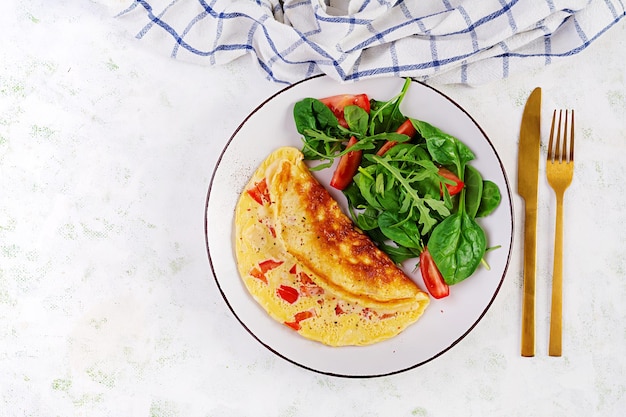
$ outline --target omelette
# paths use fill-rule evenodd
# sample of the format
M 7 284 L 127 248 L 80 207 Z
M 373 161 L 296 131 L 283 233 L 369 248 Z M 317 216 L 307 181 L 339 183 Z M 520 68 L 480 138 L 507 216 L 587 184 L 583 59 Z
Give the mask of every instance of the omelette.
M 418 320 L 429 303 L 428 295 L 424 292 L 344 214 L 338 204 L 327 191 L 311 174 L 299 149 L 284 146 L 270 154 L 256 170 L 241 194 L 237 203 L 235 217 L 235 249 L 239 273 L 247 289 L 260 306 L 274 319 L 307 338 L 332 346 L 367 345 L 393 337 Z

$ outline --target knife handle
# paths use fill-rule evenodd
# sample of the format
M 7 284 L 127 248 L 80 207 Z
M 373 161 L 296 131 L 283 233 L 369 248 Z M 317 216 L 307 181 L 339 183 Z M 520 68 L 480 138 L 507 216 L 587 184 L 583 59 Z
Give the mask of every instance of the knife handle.
M 536 250 L 537 202 L 535 198 L 525 202 L 524 240 L 524 256 L 523 279 L 522 321 L 521 348 L 521 355 L 527 357 L 531 357 L 535 355 L 535 293 L 536 271 Z

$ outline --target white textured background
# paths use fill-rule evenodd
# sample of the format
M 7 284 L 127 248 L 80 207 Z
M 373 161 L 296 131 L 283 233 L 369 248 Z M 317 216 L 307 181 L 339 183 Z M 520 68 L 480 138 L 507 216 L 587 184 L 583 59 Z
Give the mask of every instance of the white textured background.
M 394 376 L 368 380 L 333 378 L 306 371 L 282 360 L 256 342 L 236 321 L 219 295 L 210 270 L 204 244 L 204 208 L 207 186 L 220 150 L 245 115 L 281 87 L 266 82 L 247 58 L 224 67 L 207 68 L 174 61 L 146 50 L 114 15 L 128 3 L 122 0 L 68 1 L 8 0 L 0 15 L 0 416 L 254 416 L 586 416 L 626 416 L 626 211 L 625 202 L 626 108 L 626 25 L 622 21 L 586 50 L 562 64 L 481 87 L 438 86 L 470 112 L 495 144 L 515 189 L 518 133 L 524 101 L 535 86 L 544 87 L 544 115 L 554 107 L 574 107 L 577 112 L 577 160 L 575 180 L 566 197 L 565 355 L 560 359 L 546 357 L 554 198 L 541 175 L 539 233 L 538 288 L 537 357 L 519 357 L 521 282 L 521 200 L 515 196 L 516 250 L 504 286 L 489 312 L 469 336 L 442 357 L 414 370 Z

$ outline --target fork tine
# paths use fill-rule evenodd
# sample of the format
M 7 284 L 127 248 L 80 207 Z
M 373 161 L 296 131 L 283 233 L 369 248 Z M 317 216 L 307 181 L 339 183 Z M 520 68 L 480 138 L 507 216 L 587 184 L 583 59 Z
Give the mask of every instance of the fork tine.
M 571 128 L 570 139 L 569 158 L 569 162 L 573 162 L 574 160 L 574 111 L 572 108 L 571 113 Z
M 568 141 L 569 114 L 569 110 L 565 110 L 564 124 L 563 135 L 563 141 L 560 162 L 566 163 L 569 162 L 567 149 L 568 145 L 567 139 Z
M 553 143 L 556 114 L 556 110 L 554 110 L 553 113 L 550 132 L 548 148 L 547 157 L 548 161 L 554 161 Z
M 562 110 L 559 110 L 559 114 L 557 130 L 557 134 L 555 148 L 555 162 L 560 162 L 562 161 L 561 140 L 561 136 L 562 114 Z

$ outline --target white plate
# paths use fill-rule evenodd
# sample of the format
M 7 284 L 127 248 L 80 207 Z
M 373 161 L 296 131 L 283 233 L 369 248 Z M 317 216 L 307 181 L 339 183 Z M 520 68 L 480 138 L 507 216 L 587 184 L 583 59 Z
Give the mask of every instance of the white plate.
M 513 230 L 511 194 L 505 171 L 493 145 L 475 121 L 458 105 L 441 93 L 419 82 L 412 82 L 400 108 L 405 115 L 426 121 L 457 137 L 471 148 L 477 157 L 472 163 L 486 179 L 493 181 L 500 187 L 502 198 L 499 208 L 489 217 L 479 220 L 488 235 L 488 246 L 501 245 L 500 249 L 488 253 L 487 260 L 491 269 L 480 268 L 473 276 L 452 287 L 449 297 L 439 300 L 433 299 L 421 319 L 393 339 L 365 347 L 329 347 L 306 339 L 287 327 L 271 319 L 249 294 L 238 274 L 234 252 L 234 210 L 240 192 L 260 163 L 277 147 L 290 145 L 301 148 L 302 143 L 294 125 L 292 113 L 293 104 L 306 97 L 322 97 L 345 93 L 365 93 L 378 100 L 389 100 L 401 90 L 404 80 L 399 78 L 384 78 L 343 85 L 325 76 L 308 79 L 287 87 L 257 107 L 240 125 L 229 140 L 218 161 L 208 191 L 206 206 L 206 240 L 210 263 L 219 289 L 232 312 L 253 337 L 277 355 L 301 367 L 325 374 L 350 377 L 371 377 L 393 374 L 419 366 L 441 355 L 467 335 L 487 311 L 502 285 L 510 259 Z M 408 261 L 406 269 L 421 287 L 425 289 L 419 273 L 410 273 L 416 262 Z M 328 185 L 331 169 L 314 173 L 322 184 Z M 345 206 L 345 199 L 341 193 L 333 192 L 334 197 Z

